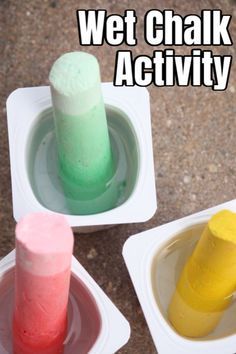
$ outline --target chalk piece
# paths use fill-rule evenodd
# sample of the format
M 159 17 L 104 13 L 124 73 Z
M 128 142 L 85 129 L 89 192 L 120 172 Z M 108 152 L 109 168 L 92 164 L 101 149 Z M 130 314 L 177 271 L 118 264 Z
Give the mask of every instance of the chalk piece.
M 65 339 L 67 328 L 67 310 L 71 269 L 71 262 L 73 246 L 73 234 L 64 216 L 55 214 L 34 213 L 26 216 L 19 222 L 16 228 L 16 256 L 15 279 L 15 298 L 13 327 L 14 349 L 14 354 L 59 354 L 63 353 L 63 343 Z
M 210 220 L 205 228 L 197 245 L 187 262 L 181 274 L 174 294 L 169 307 L 169 319 L 172 324 L 179 333 L 185 336 L 192 337 L 202 337 L 214 330 L 222 316 L 223 312 L 227 308 L 231 301 L 231 297 L 236 287 L 236 220 L 236 214 L 226 210 L 223 210 L 214 215 Z
M 54 112 L 54 120 L 55 124 L 57 145 L 59 160 L 59 175 L 64 188 L 65 195 L 72 199 L 92 199 L 103 193 L 106 189 L 107 185 L 113 174 L 113 161 L 104 102 L 101 91 L 100 74 L 99 65 L 97 60 L 93 55 L 82 52 L 72 52 L 62 55 L 53 65 L 49 76 Z

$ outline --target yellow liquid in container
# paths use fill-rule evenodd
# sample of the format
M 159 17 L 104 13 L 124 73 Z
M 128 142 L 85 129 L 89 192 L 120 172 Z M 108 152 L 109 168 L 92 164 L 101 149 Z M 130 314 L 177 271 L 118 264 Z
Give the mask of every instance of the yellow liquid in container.
M 225 310 L 230 304 L 232 300 L 232 294 L 236 288 L 236 214 L 224 209 L 212 217 L 204 229 L 200 239 L 191 255 L 188 259 L 184 267 L 177 283 L 176 289 L 172 297 L 168 310 L 168 316 L 169 320 L 178 333 L 184 336 L 197 338 L 205 336 L 212 332 L 218 324 Z

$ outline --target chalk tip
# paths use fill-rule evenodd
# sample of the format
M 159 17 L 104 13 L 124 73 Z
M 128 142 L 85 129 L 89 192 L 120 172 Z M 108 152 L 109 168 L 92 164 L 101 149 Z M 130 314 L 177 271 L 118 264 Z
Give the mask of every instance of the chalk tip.
M 233 212 L 228 210 L 221 210 L 212 217 L 208 223 L 208 226 L 210 231 L 213 235 L 226 241 L 230 241 L 231 242 L 236 243 L 236 213 Z
M 49 76 L 49 80 L 52 87 L 60 94 L 66 96 L 72 96 L 87 90 L 92 89 L 97 82 L 100 82 L 100 73 L 98 61 L 94 55 L 85 52 L 79 51 L 75 51 L 73 52 L 69 52 L 62 55 L 55 61 L 51 69 Z
M 30 251 L 37 253 L 51 254 L 68 252 L 72 250 L 73 246 L 74 239 L 72 230 L 69 225 L 65 217 L 61 214 L 40 212 L 35 212 L 26 215 L 22 218 L 21 218 L 16 227 L 16 242 L 18 242 L 25 247 Z

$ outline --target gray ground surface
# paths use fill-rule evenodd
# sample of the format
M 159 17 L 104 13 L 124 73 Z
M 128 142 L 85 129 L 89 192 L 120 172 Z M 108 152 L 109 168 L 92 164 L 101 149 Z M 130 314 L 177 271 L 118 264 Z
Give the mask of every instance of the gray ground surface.
M 224 92 L 215 92 L 208 88 L 164 88 L 150 87 L 155 167 L 156 182 L 159 207 L 155 216 L 148 223 L 122 225 L 90 235 L 76 235 L 75 255 L 128 319 L 132 328 L 132 334 L 129 343 L 118 353 L 143 354 L 155 354 L 155 350 L 139 304 L 121 255 L 122 247 L 126 239 L 133 234 L 234 198 L 236 193 L 236 144 L 235 103 L 236 79 L 235 64 L 233 64 L 228 90 Z M 10 92 L 19 87 L 36 86 L 48 84 L 48 73 L 54 60 L 64 52 L 81 49 L 79 44 L 75 10 L 79 8 L 106 8 L 109 13 L 123 13 L 126 8 L 135 8 L 139 19 L 138 29 L 139 45 L 133 49 L 134 55 L 151 53 L 153 49 L 142 40 L 142 19 L 146 11 L 152 8 L 172 8 L 179 14 L 198 13 L 204 8 L 219 8 L 225 13 L 235 14 L 230 27 L 232 38 L 236 36 L 236 7 L 233 1 L 220 0 L 178 1 L 163 0 L 111 1 L 94 0 L 80 1 L 50 0 L 34 1 L 0 0 L 1 49 L 0 78 L 1 117 L 0 136 L 1 159 L 0 172 L 1 185 L 0 206 L 1 229 L 0 240 L 0 256 L 3 256 L 13 248 L 15 223 L 12 217 L 12 208 L 5 101 Z M 105 45 L 97 48 L 88 47 L 86 50 L 96 55 L 100 62 L 103 81 L 112 81 L 116 48 Z M 214 52 L 234 55 L 235 47 L 214 47 Z M 189 48 L 179 48 L 179 53 L 189 52 Z

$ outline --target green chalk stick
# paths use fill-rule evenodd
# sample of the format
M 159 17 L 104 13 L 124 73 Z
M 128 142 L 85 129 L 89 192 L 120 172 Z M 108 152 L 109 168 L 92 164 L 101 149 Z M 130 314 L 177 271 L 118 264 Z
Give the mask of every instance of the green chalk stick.
M 101 89 L 99 64 L 94 56 L 83 52 L 71 52 L 63 55 L 57 60 L 52 67 L 49 77 L 54 113 L 54 117 L 59 163 L 59 176 L 62 182 L 66 197 L 73 199 L 90 200 L 97 197 L 105 191 L 113 174 L 113 161 L 105 109 Z

